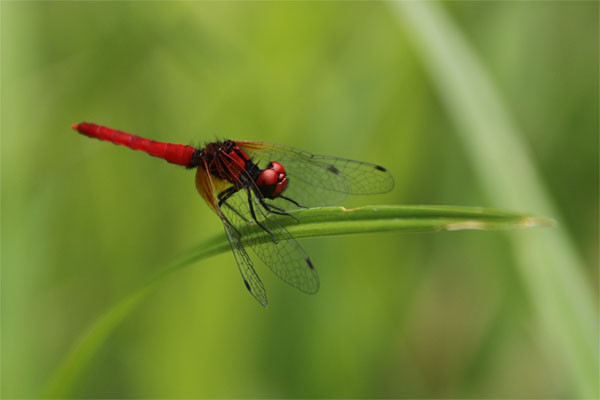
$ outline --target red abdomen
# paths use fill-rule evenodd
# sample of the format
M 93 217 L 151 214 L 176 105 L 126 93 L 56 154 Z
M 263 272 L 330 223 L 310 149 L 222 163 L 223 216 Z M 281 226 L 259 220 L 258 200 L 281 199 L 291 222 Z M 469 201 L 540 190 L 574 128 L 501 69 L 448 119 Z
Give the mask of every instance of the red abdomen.
M 192 167 L 192 159 L 196 149 L 192 146 L 159 142 L 134 135 L 117 130 L 91 123 L 82 122 L 78 124 L 73 124 L 72 128 L 76 130 L 80 133 L 90 137 L 111 142 L 115 144 L 125 146 L 135 150 L 141 150 L 153 156 L 165 159 L 167 162 L 188 167 Z

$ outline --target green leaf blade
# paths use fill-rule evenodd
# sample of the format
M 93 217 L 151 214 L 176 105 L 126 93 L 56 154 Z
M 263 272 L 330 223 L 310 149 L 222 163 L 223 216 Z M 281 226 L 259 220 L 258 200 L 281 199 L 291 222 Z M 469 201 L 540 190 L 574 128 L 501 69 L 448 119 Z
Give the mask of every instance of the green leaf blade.
M 382 206 L 367 206 L 350 209 L 342 207 L 327 207 L 293 211 L 299 222 L 287 216 L 275 216 L 295 238 L 301 238 L 366 233 L 386 232 L 411 233 L 468 230 L 503 230 L 553 226 L 553 221 L 547 218 L 478 207 L 436 206 L 403 206 L 386 205 Z M 63 398 L 68 396 L 74 384 L 111 334 L 119 325 L 153 290 L 164 279 L 172 273 L 203 259 L 228 251 L 229 245 L 225 234 L 221 233 L 210 238 L 196 247 L 181 255 L 144 285 L 127 296 L 98 318 L 73 346 L 54 371 L 47 384 L 42 396 L 48 398 Z M 258 233 L 260 242 L 267 242 L 272 239 L 254 223 L 242 231 L 242 235 L 250 233 Z

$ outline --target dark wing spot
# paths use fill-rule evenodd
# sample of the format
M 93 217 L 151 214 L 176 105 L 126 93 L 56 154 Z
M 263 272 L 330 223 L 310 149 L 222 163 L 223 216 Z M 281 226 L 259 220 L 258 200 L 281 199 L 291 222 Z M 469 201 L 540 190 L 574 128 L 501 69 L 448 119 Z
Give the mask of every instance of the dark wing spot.
M 334 173 L 332 174 L 336 174 L 336 175 L 340 173 L 340 171 L 333 165 L 328 165 L 327 168 L 328 171 Z
M 249 292 L 251 292 L 251 289 L 249 284 L 246 280 L 245 278 L 244 280 L 243 280 L 246 287 Z
M 375 169 L 376 169 L 383 172 L 387 172 L 387 169 L 381 166 L 377 165 L 376 164 Z
M 308 258 L 306 258 L 306 261 L 309 267 L 309 268 L 314 270 L 314 267 L 310 259 Z

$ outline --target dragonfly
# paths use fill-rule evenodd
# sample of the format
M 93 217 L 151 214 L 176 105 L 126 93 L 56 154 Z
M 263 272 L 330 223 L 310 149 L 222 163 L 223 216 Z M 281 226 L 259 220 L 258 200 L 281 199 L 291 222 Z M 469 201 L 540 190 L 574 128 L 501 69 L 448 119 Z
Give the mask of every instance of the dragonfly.
M 339 204 L 348 194 L 375 194 L 390 191 L 394 185 L 393 177 L 386 168 L 376 164 L 316 154 L 284 145 L 266 142 L 225 140 L 209 143 L 202 148 L 156 141 L 93 123 L 84 122 L 71 125 L 73 129 L 86 136 L 124 146 L 190 169 L 196 169 L 195 184 L 199 193 L 221 220 L 245 287 L 262 306 L 266 307 L 268 302 L 264 285 L 255 270 L 253 261 L 245 248 L 248 248 L 282 280 L 303 292 L 314 295 L 319 289 L 320 283 L 317 271 L 303 248 L 282 224 L 281 218 L 299 219 L 290 212 L 297 209 Z M 255 225 L 258 229 L 248 229 L 250 225 Z

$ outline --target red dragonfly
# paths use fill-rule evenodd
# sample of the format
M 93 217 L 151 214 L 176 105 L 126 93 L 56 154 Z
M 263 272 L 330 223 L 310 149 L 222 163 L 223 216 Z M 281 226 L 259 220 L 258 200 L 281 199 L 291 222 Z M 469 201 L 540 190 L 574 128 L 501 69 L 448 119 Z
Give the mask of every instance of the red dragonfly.
M 310 259 L 300 245 L 273 215 L 284 215 L 296 219 L 289 211 L 295 209 L 336 204 L 348 194 L 366 194 L 387 192 L 393 188 L 394 182 L 390 173 L 383 166 L 340 158 L 318 155 L 283 145 L 262 142 L 226 140 L 207 144 L 204 148 L 198 149 L 191 146 L 159 142 L 91 123 L 72 124 L 73 129 L 84 135 L 141 151 L 189 169 L 196 168 L 196 187 L 204 199 L 221 219 L 245 286 L 261 305 L 268 306 L 265 289 L 244 246 L 249 247 L 282 280 L 306 293 L 316 293 L 319 288 L 319 277 Z M 241 234 L 248 224 L 256 224 L 270 236 L 270 241 L 261 240 L 260 232 Z

